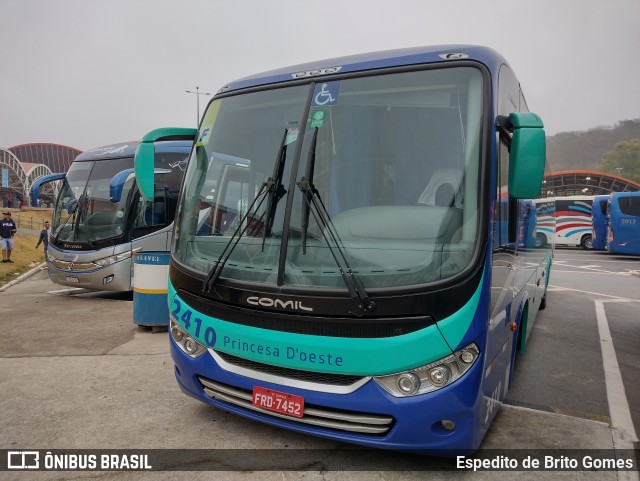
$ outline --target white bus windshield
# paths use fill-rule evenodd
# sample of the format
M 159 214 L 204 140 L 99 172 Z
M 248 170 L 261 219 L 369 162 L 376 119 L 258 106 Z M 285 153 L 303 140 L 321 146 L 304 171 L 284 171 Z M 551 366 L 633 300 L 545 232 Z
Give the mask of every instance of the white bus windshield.
M 174 248 L 177 261 L 204 274 L 210 273 L 227 247 L 228 258 L 220 277 L 245 282 L 335 289 L 345 287 L 335 252 L 343 254 L 364 288 L 411 286 L 434 282 L 457 275 L 470 264 L 479 237 L 478 214 L 479 209 L 480 135 L 483 106 L 483 77 L 481 71 L 469 66 L 359 77 L 324 83 L 299 85 L 223 97 L 212 102 L 206 112 L 185 178 Z M 326 209 L 327 224 L 304 196 L 299 184 L 303 178 L 312 185 L 315 201 Z
M 133 177 L 127 181 L 123 188 L 119 202 L 110 202 L 110 183 L 114 175 L 122 171 L 133 167 L 133 157 L 99 161 L 86 161 L 73 163 L 66 177 L 56 205 L 53 218 L 52 237 L 59 241 L 80 242 L 90 243 L 100 240 L 122 235 L 124 216 L 129 192 L 134 185 Z

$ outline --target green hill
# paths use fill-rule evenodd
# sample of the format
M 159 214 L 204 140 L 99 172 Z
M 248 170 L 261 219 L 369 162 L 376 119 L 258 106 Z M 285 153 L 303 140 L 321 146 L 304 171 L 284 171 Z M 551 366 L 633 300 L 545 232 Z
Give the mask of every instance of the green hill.
M 613 151 L 616 144 L 640 139 L 640 119 L 622 121 L 612 127 L 605 127 L 592 129 L 585 131 L 559 133 L 552 136 L 547 136 L 547 157 L 552 171 L 573 170 L 599 170 L 604 168 L 605 156 Z M 629 169 L 624 169 L 627 174 Z M 624 172 L 620 175 L 625 176 Z

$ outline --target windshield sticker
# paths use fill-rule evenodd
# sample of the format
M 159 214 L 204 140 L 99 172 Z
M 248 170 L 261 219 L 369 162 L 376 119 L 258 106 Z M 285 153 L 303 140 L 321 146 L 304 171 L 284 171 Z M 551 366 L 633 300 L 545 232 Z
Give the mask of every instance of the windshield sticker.
M 289 125 L 286 129 L 285 145 L 288 145 L 296 141 L 299 133 L 299 125 L 297 121 L 291 121 L 287 123 Z
M 185 172 L 188 164 L 189 157 L 187 156 L 182 160 L 171 163 L 169 163 L 169 168 L 170 166 L 172 170 L 176 168 L 177 167 L 180 171 Z
M 337 82 L 321 83 L 316 85 L 313 96 L 313 106 L 332 106 L 337 105 L 340 89 L 340 82 L 336 81 Z
M 317 128 L 323 128 L 326 117 L 326 111 L 324 110 L 318 110 L 314 112 L 313 111 L 311 118 L 310 124 L 309 127 L 310 129 Z
M 205 145 L 209 143 L 210 138 L 213 127 L 213 125 L 209 125 L 205 126 L 203 125 L 200 130 L 200 133 L 198 139 L 197 144 L 201 145 Z
M 207 145 L 211 138 L 212 131 L 220 109 L 221 102 L 217 100 L 211 103 L 205 113 L 201 125 L 198 135 L 196 146 L 201 145 L 199 146 Z
M 96 155 L 106 155 L 123 153 L 130 145 L 121 145 L 123 146 L 112 147 L 114 146 L 103 147 L 94 149 L 87 151 Z

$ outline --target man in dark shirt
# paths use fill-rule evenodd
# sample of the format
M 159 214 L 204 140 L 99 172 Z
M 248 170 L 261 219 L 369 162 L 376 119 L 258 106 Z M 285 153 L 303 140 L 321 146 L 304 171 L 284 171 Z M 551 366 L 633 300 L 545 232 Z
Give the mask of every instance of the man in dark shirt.
M 3 219 L 0 223 L 0 239 L 2 246 L 3 263 L 13 262 L 10 258 L 14 243 L 13 237 L 17 231 L 16 225 L 11 216 L 11 212 L 6 210 L 3 214 Z
M 47 253 L 49 238 L 49 231 L 50 227 L 48 221 L 44 221 L 44 228 L 41 230 L 39 239 L 35 247 L 37 249 L 42 242 L 43 244 L 45 257 L 45 261 L 47 261 Z

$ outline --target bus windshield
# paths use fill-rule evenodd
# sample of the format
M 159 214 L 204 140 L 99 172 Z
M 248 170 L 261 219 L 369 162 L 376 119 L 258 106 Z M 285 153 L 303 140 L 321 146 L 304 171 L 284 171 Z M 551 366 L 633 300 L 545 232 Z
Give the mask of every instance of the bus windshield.
M 470 265 L 479 237 L 479 176 L 481 160 L 480 135 L 483 112 L 483 76 L 481 70 L 467 66 L 375 75 L 250 92 L 216 99 L 208 106 L 186 174 L 174 246 L 175 258 L 182 264 L 205 275 L 225 258 L 222 279 L 296 287 L 344 289 L 342 270 L 349 266 L 364 288 L 405 287 L 440 281 L 460 273 Z
M 53 217 L 52 236 L 55 240 L 79 243 L 92 243 L 99 240 L 121 236 L 123 232 L 124 213 L 128 195 L 131 189 L 135 185 L 133 177 L 125 183 L 119 202 L 110 202 L 110 183 L 115 174 L 122 171 L 133 167 L 133 157 L 111 159 L 100 161 L 74 162 L 68 172 L 57 201 Z

